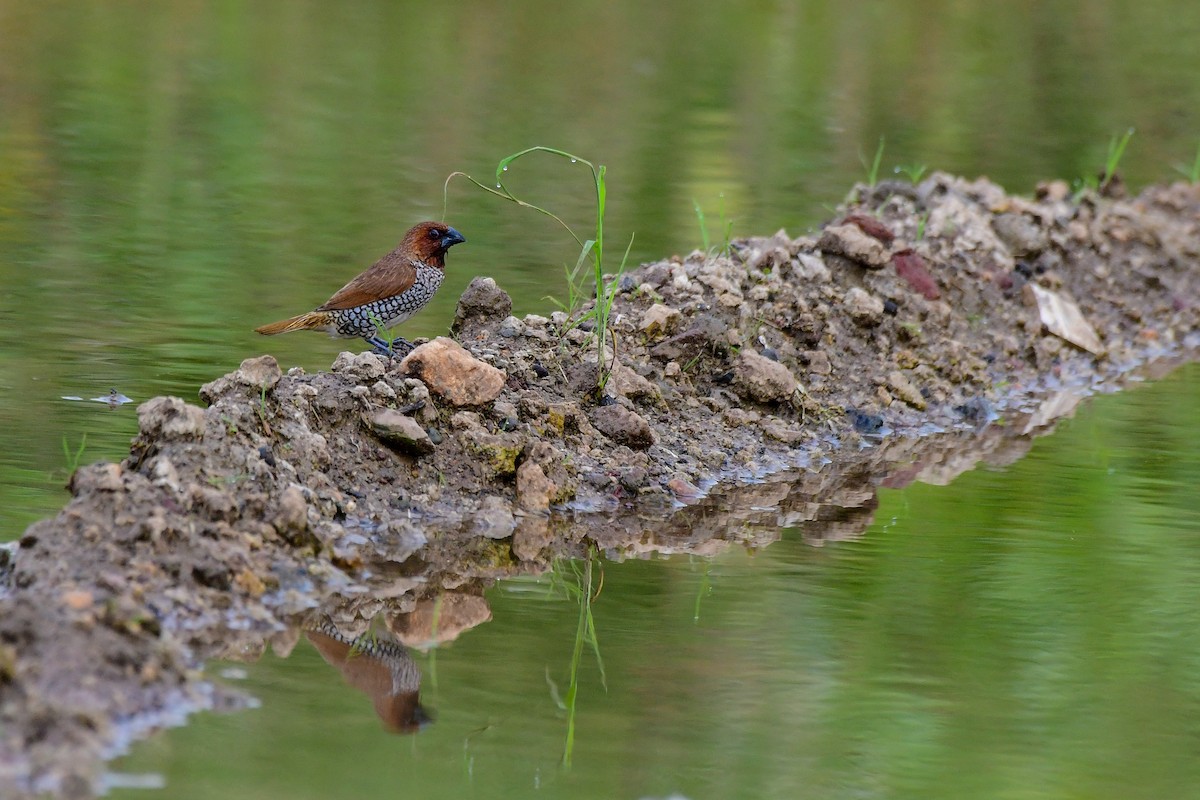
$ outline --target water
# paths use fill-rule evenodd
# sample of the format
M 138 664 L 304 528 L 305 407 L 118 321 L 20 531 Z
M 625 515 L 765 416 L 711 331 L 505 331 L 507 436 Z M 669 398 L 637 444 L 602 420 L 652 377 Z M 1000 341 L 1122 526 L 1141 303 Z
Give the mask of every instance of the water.
M 87 435 L 82 460 L 122 457 L 136 428 L 135 409 L 58 399 L 119 391 L 139 401 L 167 392 L 194 400 L 198 385 L 265 351 L 310 370 L 326 367 L 343 344 L 313 334 L 262 340 L 252 327 L 315 306 L 390 246 L 413 221 L 442 215 L 442 181 L 459 169 L 490 185 L 498 159 L 534 143 L 557 146 L 608 167 L 608 252 L 619 254 L 633 232 L 633 262 L 698 247 L 697 200 L 719 241 L 722 206 L 737 235 L 804 230 L 827 217 L 885 135 L 883 170 L 917 165 L 992 178 L 1026 193 L 1040 179 L 1095 173 L 1111 135 L 1137 127 L 1121 169 L 1133 185 L 1174 177 L 1171 165 L 1192 161 L 1200 129 L 1200 5 L 1183 1 L 1031 4 L 582 2 L 569 4 L 413 3 L 28 3 L 0 0 L 0 540 L 62 506 L 67 467 Z M 809 547 L 794 530 L 761 552 L 609 564 L 595 613 L 608 686 L 585 652 L 572 768 L 561 768 L 567 726 L 547 681 L 564 691 L 578 608 L 520 580 L 490 591 L 494 619 L 419 660 L 436 722 L 414 737 L 385 735 L 369 704 L 303 641 L 286 661 L 269 656 L 234 683 L 262 700 L 259 710 L 209 715 L 141 744 L 114 769 L 166 780 L 166 789 L 114 789 L 111 798 L 394 797 L 789 797 L 1184 797 L 1197 795 L 1199 486 L 1198 371 L 1190 367 L 1159 384 L 1095 402 L 1006 471 L 974 471 L 949 486 L 883 490 L 875 524 L 859 540 Z M 401 332 L 425 337 L 445 332 L 458 294 L 475 274 L 492 275 L 513 294 L 517 312 L 547 311 L 579 249 L 553 222 L 452 181 L 446 218 L 467 235 L 436 301 Z M 547 158 L 515 162 L 504 185 L 553 210 L 588 237 L 592 193 L 585 166 Z

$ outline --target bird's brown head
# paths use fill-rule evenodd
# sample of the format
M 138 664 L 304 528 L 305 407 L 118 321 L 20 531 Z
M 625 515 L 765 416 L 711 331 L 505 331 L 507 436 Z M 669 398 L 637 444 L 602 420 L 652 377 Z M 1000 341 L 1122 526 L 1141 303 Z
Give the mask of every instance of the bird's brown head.
M 445 269 L 445 255 L 449 248 L 456 244 L 466 242 L 465 237 L 455 229 L 441 222 L 429 221 L 420 223 L 409 230 L 398 247 L 409 256 L 429 265 Z

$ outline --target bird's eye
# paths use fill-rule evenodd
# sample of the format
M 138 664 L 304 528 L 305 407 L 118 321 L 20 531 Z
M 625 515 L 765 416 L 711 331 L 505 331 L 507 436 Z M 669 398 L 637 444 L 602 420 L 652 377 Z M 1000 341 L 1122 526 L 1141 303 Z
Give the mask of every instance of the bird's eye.
M 428 234 L 430 239 L 439 239 L 442 233 L 437 229 L 430 229 Z

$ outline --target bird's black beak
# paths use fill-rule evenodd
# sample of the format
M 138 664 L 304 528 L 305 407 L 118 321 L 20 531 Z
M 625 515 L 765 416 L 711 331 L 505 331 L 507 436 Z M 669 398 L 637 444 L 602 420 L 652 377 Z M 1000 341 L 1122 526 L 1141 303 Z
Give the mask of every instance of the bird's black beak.
M 444 250 L 456 244 L 466 242 L 466 238 L 458 231 L 452 227 L 448 227 L 442 239 L 442 246 Z

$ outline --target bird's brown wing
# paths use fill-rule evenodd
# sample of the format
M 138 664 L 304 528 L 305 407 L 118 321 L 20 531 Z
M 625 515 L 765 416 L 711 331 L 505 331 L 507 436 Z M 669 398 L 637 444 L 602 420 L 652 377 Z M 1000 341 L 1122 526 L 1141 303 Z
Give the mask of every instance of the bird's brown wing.
M 378 261 L 343 287 L 316 310 L 320 312 L 353 308 L 402 293 L 412 286 L 416 277 L 416 268 L 410 259 L 401 256 L 394 251 Z

